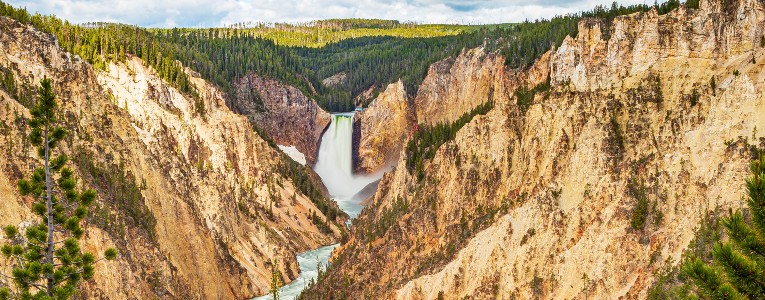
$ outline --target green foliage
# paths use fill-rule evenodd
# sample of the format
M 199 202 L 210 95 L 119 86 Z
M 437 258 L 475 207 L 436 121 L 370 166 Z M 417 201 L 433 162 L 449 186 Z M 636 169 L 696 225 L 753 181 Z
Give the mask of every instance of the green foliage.
M 548 75 L 546 82 L 542 83 L 531 89 L 528 89 L 526 86 L 518 88 L 515 93 L 516 99 L 516 103 L 524 114 L 533 103 L 534 99 L 537 93 L 545 93 L 549 91 L 550 87 L 550 78 Z
M 196 71 L 204 78 L 216 84 L 230 97 L 235 97 L 234 82 L 251 72 L 295 86 L 328 111 L 349 111 L 355 107 L 354 98 L 371 87 L 381 91 L 387 84 L 401 79 L 410 95 L 414 95 L 432 63 L 457 54 L 463 49 L 485 46 L 487 52 L 497 51 L 505 57 L 507 65 L 514 68 L 527 67 L 553 46 L 559 45 L 566 36 L 576 36 L 579 21 L 583 18 L 602 18 L 607 24 L 618 15 L 649 10 L 651 6 L 645 5 L 621 6 L 614 3 L 610 8 L 599 6 L 588 12 L 508 25 L 478 26 L 401 24 L 395 21 L 373 20 L 331 20 L 314 22 L 311 26 L 278 24 L 271 26 L 261 25 L 245 28 L 243 24 L 229 28 L 194 29 L 187 28 L 159 29 L 148 30 L 133 26 L 104 23 L 73 25 L 52 16 L 31 15 L 24 9 L 16 9 L 0 1 L 0 15 L 9 16 L 23 23 L 31 23 L 38 28 L 57 37 L 62 47 L 80 56 L 98 68 L 104 69 L 109 61 L 123 61 L 127 55 L 139 56 L 146 64 L 155 68 L 161 77 L 191 96 L 198 97 L 178 61 Z M 347 76 L 338 86 L 325 86 L 321 80 L 344 71 Z M 664 13 L 680 5 L 677 1 L 669 1 L 658 6 L 659 12 Z M 197 104 L 197 112 L 204 108 Z
M 405 199 L 397 198 L 391 205 L 390 207 L 385 207 L 382 211 L 382 213 L 378 220 L 372 223 L 370 227 L 366 228 L 366 239 L 369 243 L 376 238 L 384 235 L 389 228 L 398 221 L 400 217 L 409 211 L 409 205 Z
M 273 300 L 277 300 L 280 299 L 280 293 L 279 289 L 283 284 L 281 278 L 281 271 L 278 270 L 278 260 L 274 259 L 272 263 L 272 271 L 271 278 L 270 293 Z
M 690 101 L 691 107 L 695 107 L 698 102 L 700 98 L 700 96 L 699 92 L 695 89 L 694 88 L 690 97 Z
M 610 159 L 613 165 L 617 166 L 622 159 L 625 149 L 625 142 L 622 127 L 617 120 L 616 116 L 612 116 L 609 123 L 608 130 L 609 139 L 608 140 L 608 150 L 610 155 Z
M 7 94 L 25 107 L 31 108 L 35 100 L 35 88 L 28 86 L 25 84 L 20 85 L 16 82 L 14 72 L 13 70 L 0 66 L 0 89 L 3 89 Z
M 692 277 L 702 296 L 711 299 L 747 299 L 742 295 L 728 282 L 724 282 L 718 271 L 711 267 L 705 264 L 700 259 L 695 259 L 684 265 L 682 270 L 687 276 Z
M 114 248 L 110 248 L 104 251 L 104 258 L 108 260 L 114 260 L 118 254 L 118 251 Z
M 473 30 L 473 26 L 429 24 L 421 25 L 410 23 L 403 23 L 393 20 L 363 19 L 328 19 L 298 25 L 288 24 L 253 24 L 236 24 L 224 32 L 225 35 L 236 34 L 247 34 L 257 37 L 273 40 L 277 45 L 293 47 L 301 47 L 318 48 L 347 39 L 372 36 L 386 36 L 406 38 L 423 38 L 447 36 Z
M 746 185 L 748 199 L 747 204 L 751 214 L 751 225 L 747 223 L 741 212 L 736 212 L 722 222 L 728 234 L 729 240 L 715 245 L 712 251 L 713 264 L 708 264 L 701 258 L 695 257 L 683 264 L 682 269 L 683 273 L 692 279 L 698 289 L 698 294 L 703 297 L 713 299 L 761 299 L 765 292 L 765 226 L 765 156 L 762 151 L 758 151 L 758 156 L 751 164 L 752 177 L 747 180 Z
M 678 0 L 669 0 L 667 1 L 662 3 L 657 6 L 657 10 L 660 15 L 666 14 L 679 7 L 680 5 L 680 1 Z
M 423 179 L 424 175 L 423 165 L 424 161 L 432 159 L 440 146 L 450 140 L 453 140 L 457 131 L 470 121 L 477 115 L 483 115 L 489 112 L 493 107 L 493 101 L 490 100 L 484 103 L 464 114 L 457 120 L 449 124 L 438 124 L 434 126 L 421 126 L 415 133 L 406 146 L 406 165 L 409 170 L 415 173 L 419 181 Z
M 104 165 L 93 160 L 93 155 L 83 149 L 78 148 L 73 159 L 77 168 L 87 181 L 91 183 L 98 192 L 102 200 L 95 207 L 92 219 L 93 224 L 107 232 L 114 237 L 124 239 L 125 233 L 125 228 L 134 228 L 149 241 L 156 242 L 156 218 L 148 208 L 141 192 L 141 188 L 136 182 L 135 177 L 127 172 L 122 164 L 114 165 Z
M 737 77 L 738 76 L 740 76 L 740 71 L 738 70 L 734 70 L 733 73 L 733 75 Z
M 0 68 L 0 72 L 3 72 L 0 75 L 0 88 L 6 91 L 6 93 L 12 96 L 12 97 L 16 96 L 17 89 L 14 74 L 11 70 L 3 69 L 5 68 Z
M 347 215 L 336 206 L 333 201 L 327 198 L 324 194 L 321 189 L 308 174 L 312 172 L 308 166 L 301 165 L 289 158 L 284 157 L 281 164 L 278 168 L 278 172 L 285 178 L 289 178 L 301 193 L 307 196 L 326 217 L 327 221 L 323 221 L 318 217 L 313 219 L 315 224 L 321 227 L 321 223 L 325 222 L 329 223 L 333 223 L 337 217 L 346 217 Z
M 31 118 L 28 123 L 31 128 L 29 138 L 32 145 L 38 147 L 38 153 L 43 162 L 43 166 L 36 168 L 28 179 L 22 179 L 17 183 L 21 195 L 34 198 L 33 211 L 40 221 L 26 228 L 23 235 L 15 226 L 5 226 L 4 232 L 9 242 L 0 247 L 3 255 L 12 262 L 12 275 L 3 274 L 7 278 L 12 278 L 16 289 L 5 288 L 0 292 L 0 297 L 19 299 L 68 299 L 74 294 L 80 281 L 93 279 L 95 258 L 91 253 L 82 253 L 78 240 L 84 235 L 85 231 L 81 224 L 87 213 L 87 209 L 97 197 L 95 191 L 88 189 L 80 191 L 73 176 L 73 170 L 65 166 L 68 160 L 66 155 L 53 156 L 53 151 L 66 135 L 66 130 L 58 125 L 56 96 L 53 91 L 51 81 L 47 78 L 40 81 L 37 103 L 30 109 Z M 116 253 L 110 248 L 105 258 L 112 259 L 116 258 Z
M 461 49 L 479 46 L 483 37 L 473 34 L 460 34 L 462 35 L 433 38 L 421 38 L 369 37 L 345 40 L 319 49 L 309 48 L 293 48 L 294 52 L 299 56 L 305 67 L 318 80 L 343 72 L 347 77 L 337 85 L 330 87 L 325 86 L 320 82 L 314 84 L 318 92 L 316 99 L 321 106 L 333 111 L 348 111 L 354 108 L 353 98 L 372 87 L 379 91 L 384 89 L 387 84 L 401 79 L 409 95 L 415 95 L 431 64 L 447 57 L 457 55 Z
M 698 9 L 700 4 L 700 1 L 698 0 L 687 0 L 685 3 L 685 5 L 687 8 Z
M 316 225 L 319 230 L 324 233 L 328 234 L 332 233 L 331 228 L 329 224 L 330 223 L 325 220 L 324 220 L 318 215 L 317 215 L 315 211 L 311 211 L 311 215 L 309 217 L 313 224 Z
M 182 67 L 176 63 L 176 47 L 158 38 L 147 30 L 134 26 L 105 23 L 92 23 L 84 26 L 71 24 L 53 16 L 31 15 L 24 9 L 17 9 L 8 4 L 0 2 L 0 15 L 10 17 L 22 23 L 30 23 L 38 29 L 54 35 L 58 40 L 60 46 L 70 52 L 79 56 L 93 65 L 98 69 L 106 69 L 109 62 L 124 62 L 127 54 L 139 57 L 148 65 L 156 69 L 161 78 L 177 87 L 180 91 L 194 97 L 198 97 L 196 90 L 190 83 L 188 76 L 184 73 Z
M 631 221 L 630 224 L 633 229 L 638 230 L 644 230 L 648 214 L 648 198 L 646 194 L 646 190 L 643 183 L 638 183 L 636 179 L 633 178 L 628 185 L 628 193 L 632 198 L 636 200 L 635 207 L 633 208 Z

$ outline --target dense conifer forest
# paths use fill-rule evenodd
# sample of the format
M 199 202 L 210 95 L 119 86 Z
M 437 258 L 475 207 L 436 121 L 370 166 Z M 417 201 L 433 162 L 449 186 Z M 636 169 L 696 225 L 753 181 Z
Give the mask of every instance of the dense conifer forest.
M 348 111 L 355 107 L 354 98 L 370 88 L 378 92 L 388 84 L 402 79 L 409 94 L 414 95 L 425 76 L 429 65 L 439 60 L 458 54 L 462 49 L 484 46 L 489 51 L 499 51 L 506 59 L 507 65 L 513 68 L 522 68 L 531 64 L 539 55 L 560 44 L 567 35 L 576 36 L 578 21 L 583 18 L 601 18 L 608 22 L 618 15 L 649 10 L 652 6 L 645 5 L 598 7 L 589 12 L 555 17 L 549 20 L 526 21 L 521 23 L 485 26 L 428 25 L 404 24 L 394 21 L 372 20 L 326 20 L 304 25 L 286 25 L 246 27 L 242 24 L 225 28 L 195 29 L 147 29 L 129 25 L 106 23 L 71 24 L 54 16 L 33 15 L 25 10 L 0 2 L 0 14 L 34 26 L 57 37 L 62 47 L 102 69 L 111 61 L 124 61 L 128 55 L 136 56 L 157 70 L 161 77 L 188 95 L 196 96 L 181 66 L 189 67 L 220 87 L 231 98 L 233 94 L 232 83 L 243 76 L 253 73 L 294 85 L 328 111 Z M 323 85 L 322 80 L 338 73 L 346 74 L 345 79 L 333 86 Z M 659 13 L 665 13 L 678 6 L 680 1 L 672 0 L 658 6 Z M 689 1 L 688 6 L 698 6 L 697 2 Z M 306 33 L 297 38 L 296 33 Z M 318 39 L 327 40 L 317 44 Z

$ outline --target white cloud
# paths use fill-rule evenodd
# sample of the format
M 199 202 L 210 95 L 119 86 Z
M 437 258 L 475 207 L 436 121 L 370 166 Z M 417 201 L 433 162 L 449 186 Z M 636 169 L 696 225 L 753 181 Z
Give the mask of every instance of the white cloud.
M 425 23 L 451 23 L 476 24 L 518 22 L 529 19 L 549 18 L 556 15 L 588 10 L 599 4 L 611 5 L 612 0 L 578 0 L 572 1 L 550 0 L 523 1 L 519 0 L 392 0 L 198 0 L 174 1 L 150 0 L 10 0 L 11 5 L 27 7 L 29 11 L 56 15 L 71 22 L 78 23 L 97 21 L 119 22 L 150 27 L 172 27 L 177 26 L 192 27 L 201 26 L 205 27 L 218 26 L 239 22 L 304 22 L 321 19 L 338 18 L 369 18 L 392 19 Z M 624 0 L 620 4 L 654 3 L 644 0 Z

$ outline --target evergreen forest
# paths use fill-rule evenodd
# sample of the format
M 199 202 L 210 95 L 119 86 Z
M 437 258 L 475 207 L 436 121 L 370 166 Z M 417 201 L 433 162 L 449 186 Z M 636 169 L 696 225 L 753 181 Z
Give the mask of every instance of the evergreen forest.
M 101 69 L 105 69 L 110 61 L 123 61 L 129 56 L 139 57 L 146 64 L 157 70 L 161 77 L 189 96 L 196 97 L 196 92 L 182 68 L 189 67 L 220 87 L 228 97 L 234 97 L 234 85 L 238 79 L 251 73 L 295 86 L 326 110 L 334 112 L 353 110 L 358 104 L 354 99 L 367 90 L 379 92 L 388 84 L 402 79 L 409 95 L 414 95 L 432 63 L 456 55 L 464 49 L 483 47 L 488 52 L 497 51 L 505 57 L 507 65 L 512 68 L 523 68 L 529 66 L 542 54 L 561 43 L 566 36 L 576 36 L 579 19 L 596 18 L 607 27 L 611 20 L 619 15 L 650 10 L 654 6 L 644 5 L 621 6 L 615 3 L 609 7 L 599 6 L 588 12 L 559 16 L 549 19 L 488 26 L 426 25 L 402 23 L 395 21 L 350 19 L 319 21 L 301 25 L 277 24 L 240 24 L 223 28 L 193 29 L 187 28 L 151 29 L 130 25 L 110 23 L 72 24 L 56 17 L 30 13 L 25 9 L 0 2 L 0 14 L 31 25 L 56 37 L 62 47 Z M 666 13 L 679 6 L 679 1 L 673 0 L 657 5 L 658 13 Z M 326 85 L 321 81 L 341 72 L 346 77 L 338 84 Z M 688 1 L 687 6 L 698 7 L 698 2 Z

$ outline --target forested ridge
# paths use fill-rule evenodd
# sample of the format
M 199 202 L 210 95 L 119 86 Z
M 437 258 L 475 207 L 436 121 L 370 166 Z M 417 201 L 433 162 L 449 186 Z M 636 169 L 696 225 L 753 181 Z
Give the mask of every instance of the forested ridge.
M 555 17 L 549 20 L 528 21 L 516 24 L 484 26 L 420 25 L 381 20 L 333 20 L 317 21 L 305 26 L 238 27 L 201 29 L 147 29 L 129 25 L 106 23 L 94 23 L 75 25 L 56 17 L 33 14 L 0 2 L 0 14 L 34 26 L 57 37 L 61 46 L 99 68 L 104 68 L 109 61 L 123 61 L 129 54 L 138 57 L 157 70 L 161 77 L 188 95 L 195 96 L 196 92 L 191 86 L 177 61 L 198 72 L 206 79 L 218 85 L 230 97 L 234 96 L 232 83 L 243 76 L 253 73 L 295 86 L 328 111 L 348 111 L 354 108 L 354 97 L 371 88 L 378 92 L 390 83 L 402 79 L 409 94 L 414 96 L 431 63 L 458 54 L 462 49 L 485 46 L 488 51 L 499 51 L 506 59 L 506 65 L 515 68 L 524 68 L 552 47 L 559 45 L 567 35 L 576 36 L 578 21 L 586 17 L 602 18 L 607 21 L 619 15 L 648 10 L 653 6 L 645 5 L 598 7 L 588 12 Z M 341 72 L 347 75 L 338 85 L 325 86 L 321 80 Z M 663 3 L 658 8 L 661 14 L 679 6 L 677 0 Z M 332 43 L 320 48 L 313 41 L 323 35 Z M 295 32 L 303 32 L 310 35 L 304 39 L 294 37 Z M 699 4 L 688 2 L 691 7 Z
M 289 24 L 279 23 L 275 24 L 259 23 L 238 23 L 227 27 L 226 33 L 235 35 L 234 32 L 245 32 L 249 35 L 273 40 L 277 45 L 295 47 L 310 47 L 314 48 L 321 47 L 347 39 L 372 36 L 387 36 L 407 38 L 420 38 L 456 35 L 477 28 L 477 26 L 438 24 L 419 24 L 407 22 L 403 23 L 395 20 L 361 19 L 330 19 L 314 21 L 303 24 Z

